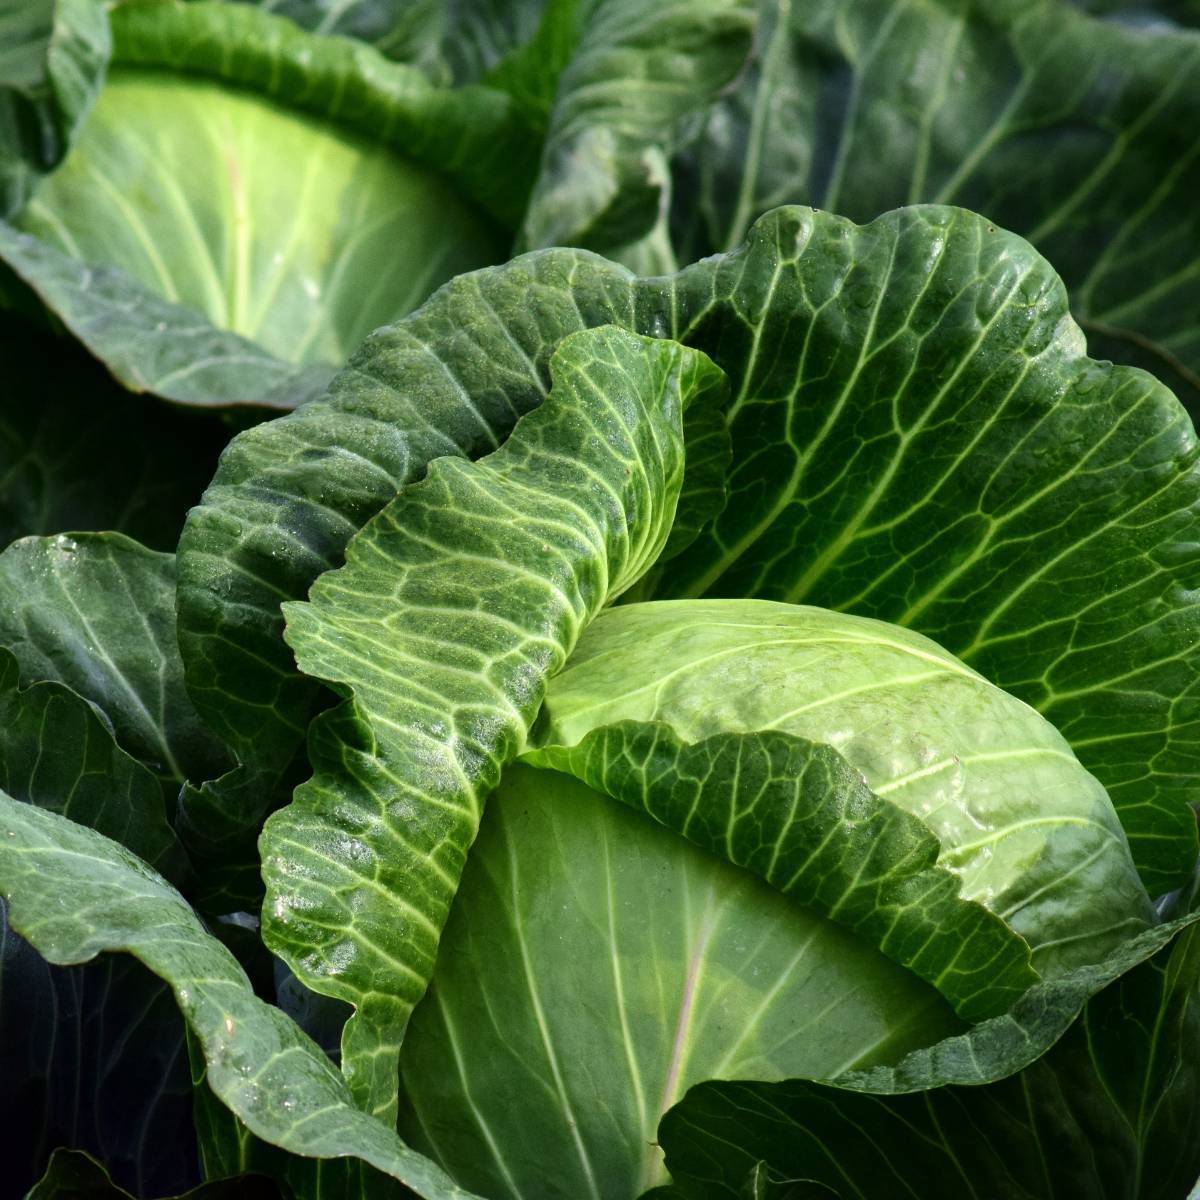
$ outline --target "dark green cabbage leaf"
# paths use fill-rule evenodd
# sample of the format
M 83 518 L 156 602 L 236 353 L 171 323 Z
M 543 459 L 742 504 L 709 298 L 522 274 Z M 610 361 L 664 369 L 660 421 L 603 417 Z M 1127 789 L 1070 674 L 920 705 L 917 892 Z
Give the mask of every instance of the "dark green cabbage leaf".
M 668 277 L 642 278 L 583 251 L 546 251 L 455 280 L 410 318 L 371 337 L 321 401 L 235 438 L 179 545 L 179 623 L 186 678 L 195 705 L 236 752 L 241 768 L 200 795 L 201 811 L 218 810 L 231 827 L 258 828 L 257 798 L 295 754 L 317 694 L 282 641 L 281 600 L 303 597 L 316 576 L 339 563 L 348 539 L 439 454 L 486 454 L 546 393 L 549 355 L 567 333 L 607 322 L 704 350 L 731 380 L 729 502 L 704 534 L 637 589 L 637 595 L 763 597 L 867 615 L 921 632 L 1048 717 L 1111 795 L 1150 894 L 1165 892 L 1187 877 L 1196 856 L 1195 796 L 1198 613 L 1189 583 L 1197 551 L 1198 453 L 1192 424 L 1174 397 L 1148 375 L 1089 360 L 1058 277 L 1028 244 L 961 210 L 917 207 L 891 213 L 864 227 L 807 209 L 783 209 L 761 220 L 744 247 Z
M 761 0 L 755 56 L 734 90 L 712 107 L 676 168 L 675 236 L 685 259 L 737 246 L 758 215 L 782 203 L 808 203 L 863 221 L 899 205 L 923 202 L 961 204 L 1028 238 L 1060 271 L 1093 353 L 1148 368 L 1175 390 L 1192 412 L 1200 412 L 1200 272 L 1196 266 L 1200 221 L 1194 199 L 1200 184 L 1200 161 L 1192 132 L 1200 115 L 1200 41 L 1194 4 L 1121 1 L 1088 5 L 1109 15 L 1101 20 L 1062 0 Z

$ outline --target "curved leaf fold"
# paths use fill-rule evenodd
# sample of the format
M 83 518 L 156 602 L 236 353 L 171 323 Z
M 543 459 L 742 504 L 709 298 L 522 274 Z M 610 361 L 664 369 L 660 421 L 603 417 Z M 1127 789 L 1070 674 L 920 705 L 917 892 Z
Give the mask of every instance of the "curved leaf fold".
M 121 843 L 165 875 L 177 881 L 187 874 L 187 860 L 169 824 L 158 779 L 142 764 L 122 750 L 98 710 L 64 684 L 51 681 L 34 682 L 21 688 L 17 661 L 8 650 L 0 649 L 0 788 L 11 797 L 63 815 Z
M 843 1196 L 865 1197 L 902 1192 L 915 1177 L 929 1197 L 958 1197 L 986 1178 L 990 1194 L 1010 1200 L 1042 1200 L 1047 1196 L 1088 1195 L 1108 1199 L 1184 1196 L 1200 1168 L 1195 1132 L 1199 1118 L 1195 1097 L 1197 1026 L 1200 1021 L 1200 937 L 1189 927 L 1149 959 L 1133 967 L 1089 1001 L 1081 1016 L 1045 1054 L 1013 1077 L 981 1087 L 949 1086 L 918 1095 L 874 1096 L 799 1080 L 779 1084 L 709 1083 L 698 1086 L 664 1118 L 659 1134 L 681 1196 L 692 1199 L 733 1194 L 744 1170 L 760 1164 L 774 1179 L 813 1178 Z M 1035 1036 L 1036 1020 L 1025 1026 Z
M 529 49 L 536 51 L 537 63 L 526 63 L 526 74 L 543 72 L 545 62 L 563 56 L 563 42 L 570 46 L 547 113 L 547 133 L 538 176 L 520 236 L 523 247 L 574 245 L 615 253 L 644 237 L 665 213 L 670 199 L 669 155 L 674 151 L 684 119 L 701 111 L 737 75 L 750 47 L 754 15 L 747 0 L 701 0 L 684 6 L 643 4 L 638 0 L 601 0 L 597 3 L 548 4 L 542 28 Z M 511 80 L 520 73 L 511 59 L 498 70 L 501 79 Z
M 931 0 L 916 4 L 869 0 L 761 0 L 756 55 L 733 89 L 708 111 L 677 168 L 676 236 L 686 259 L 735 247 L 758 215 L 782 203 L 806 203 L 863 221 L 898 205 L 932 202 L 963 205 L 1030 239 L 1061 273 L 1096 356 L 1144 366 L 1171 386 L 1194 413 L 1200 403 L 1200 327 L 1194 249 L 1200 227 L 1193 199 L 1200 184 L 1200 158 L 1190 134 L 1200 111 L 1195 79 L 1200 68 L 1200 34 L 1167 23 L 1198 24 L 1194 2 L 1069 4 L 1063 0 Z M 1078 10 L 1115 10 L 1107 21 Z
M 104 6 L 96 0 L 53 0 L 49 3 L 16 1 L 0 10 L 0 217 L 7 217 L 22 207 L 39 178 L 63 159 L 77 125 L 83 120 L 103 79 L 112 42 Z
M 551 359 L 552 389 L 544 404 L 520 423 L 506 444 L 477 464 L 439 458 L 423 481 L 406 489 L 349 545 L 345 567 L 318 580 L 307 604 L 286 604 L 287 636 L 305 673 L 332 683 L 352 701 L 316 723 L 309 747 L 316 774 L 266 826 L 261 843 L 267 884 L 263 936 L 308 987 L 356 1005 L 343 1035 L 343 1067 L 363 1105 L 394 1120 L 399 1044 L 408 1015 L 429 982 L 441 930 L 479 823 L 483 801 L 521 747 L 543 697 L 546 679 L 560 668 L 587 622 L 653 564 L 669 536 L 684 478 L 683 411 L 723 400 L 724 378 L 702 354 L 607 326 L 562 340 Z
M 918 817 L 873 794 L 860 773 L 832 747 L 779 731 L 720 734 L 690 744 L 680 739 L 670 725 L 658 722 L 623 721 L 593 730 L 574 746 L 542 746 L 524 753 L 521 761 L 573 774 L 597 790 L 642 811 L 707 850 L 753 872 L 801 904 L 844 925 L 936 987 L 964 1019 L 975 1021 L 1004 1012 L 1037 980 L 1027 944 L 984 906 L 960 898 L 960 880 L 936 862 L 943 847 Z
M 228 756 L 187 699 L 176 637 L 174 556 L 153 551 L 118 533 L 82 533 L 20 539 L 0 554 L 0 643 L 17 656 L 25 681 L 58 681 L 97 706 L 110 722 L 121 747 L 148 767 L 160 781 L 172 812 L 180 786 L 186 779 L 203 779 L 222 767 Z
M 234 838 L 255 835 L 276 782 L 300 745 L 314 705 L 315 683 L 296 672 L 293 654 L 283 640 L 282 601 L 302 598 L 319 574 L 340 564 L 348 540 L 406 485 L 421 477 L 434 458 L 452 453 L 474 458 L 498 447 L 521 415 L 536 407 L 547 395 L 549 355 L 564 336 L 607 320 L 632 325 L 628 272 L 590 254 L 563 251 L 522 259 L 515 267 L 467 275 L 451 282 L 409 320 L 386 331 L 386 353 L 364 349 L 338 378 L 328 395 L 277 421 L 248 430 L 232 441 L 202 502 L 190 515 L 179 545 L 179 637 L 189 695 L 204 718 L 236 752 L 239 768 L 185 799 L 184 819 L 192 829 Z

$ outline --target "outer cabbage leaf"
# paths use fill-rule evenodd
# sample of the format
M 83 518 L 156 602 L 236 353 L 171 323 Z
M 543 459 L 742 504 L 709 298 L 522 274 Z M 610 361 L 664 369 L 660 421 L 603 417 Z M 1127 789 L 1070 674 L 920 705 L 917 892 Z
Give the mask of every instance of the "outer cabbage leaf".
M 243 337 L 218 329 L 195 310 L 167 301 L 140 285 L 121 269 L 84 264 L 10 225 L 0 222 L 0 258 L 82 345 L 108 368 L 114 379 L 132 392 L 146 392 L 200 408 L 288 410 L 322 393 L 334 371 L 323 365 L 298 366 L 280 361 Z
M 541 167 L 522 229 L 521 246 L 577 245 L 614 253 L 647 236 L 670 202 L 668 157 L 674 150 L 683 120 L 703 110 L 739 71 L 750 47 L 753 11 L 747 0 L 700 0 L 687 5 L 647 5 L 638 0 L 577 0 L 573 4 L 549 3 L 540 32 L 522 58 L 501 64 L 492 77 L 529 101 L 530 92 L 548 93 L 547 66 L 561 65 L 546 118 L 547 132 Z
M 112 837 L 177 882 L 186 876 L 188 863 L 169 824 L 158 780 L 146 767 L 119 748 L 109 727 L 94 707 L 64 684 L 37 681 L 21 689 L 17 659 L 8 651 L 0 648 L 0 788 L 11 797 L 59 813 Z
M 1057 1045 L 1018 1075 L 985 1087 L 951 1087 L 911 1096 L 870 1096 L 799 1081 L 780 1084 L 706 1083 L 695 1089 L 664 1119 L 659 1134 L 681 1198 L 738 1197 L 746 1172 L 762 1162 L 773 1179 L 811 1178 L 846 1198 L 910 1194 L 917 1179 L 922 1197 L 960 1197 L 986 1179 L 988 1194 L 1000 1200 L 1041 1200 L 1082 1196 L 1121 1200 L 1184 1196 L 1200 1171 L 1197 1040 L 1200 996 L 1200 940 L 1194 927 L 1096 995 Z
M 420 66 L 432 77 L 440 80 L 448 74 L 441 60 L 440 45 L 449 16 L 447 0 L 228 0 L 228 2 L 247 3 L 284 17 L 315 33 L 345 36 L 369 43 L 390 59 Z
M 520 415 L 536 407 L 548 393 L 548 357 L 563 336 L 607 319 L 631 325 L 627 272 L 593 256 L 566 251 L 524 259 L 522 268 L 460 277 L 387 337 L 386 371 L 374 364 L 378 351 L 358 356 L 336 380 L 330 394 L 277 421 L 248 430 L 232 441 L 200 506 L 190 514 L 179 547 L 178 632 L 188 690 L 199 712 L 235 751 L 240 767 L 186 799 L 190 824 L 232 838 L 256 835 L 270 794 L 303 738 L 315 701 L 316 685 L 296 671 L 293 653 L 284 643 L 280 601 L 302 598 L 318 575 L 340 563 L 348 539 L 404 487 L 423 475 L 431 459 L 451 453 L 473 458 L 500 446 Z
M 1197 608 L 1191 586 L 1200 473 L 1195 432 L 1181 405 L 1149 376 L 1087 360 L 1060 282 L 1043 261 L 981 220 L 942 209 L 913 209 L 860 229 L 798 211 L 764 226 L 746 253 L 681 272 L 676 295 L 677 333 L 688 345 L 723 340 L 713 357 L 731 373 L 733 458 L 727 507 L 711 528 L 674 562 L 658 594 L 754 595 L 860 613 L 917 629 L 1047 716 L 1111 795 L 1151 894 L 1177 886 L 1196 858 L 1194 819 Z M 763 293 L 772 297 L 772 315 L 758 322 L 745 316 Z M 730 314 L 712 300 L 727 293 Z
M 83 120 L 102 81 L 110 49 L 110 33 L 100 0 L 5 0 L 0 6 L 0 217 L 8 217 L 25 203 L 37 179 L 62 161 L 78 124 Z
M 403 1145 L 392 1130 L 354 1106 L 341 1076 L 321 1051 L 280 1011 L 257 998 L 234 956 L 207 932 L 186 901 L 147 866 L 116 843 L 56 815 L 0 797 L 0 891 L 8 902 L 10 923 L 49 963 L 83 963 L 106 951 L 127 951 L 170 985 L 187 1024 L 202 1046 L 208 1084 L 254 1135 L 293 1154 L 314 1158 L 356 1157 L 404 1184 L 424 1200 L 473 1200 L 425 1158 Z
M 732 95 L 715 106 L 699 131 L 678 183 L 680 244 L 689 258 L 738 245 L 756 216 L 781 203 L 807 203 L 863 220 L 901 204 L 929 202 L 963 204 L 1028 237 L 1063 274 L 1075 313 L 1096 352 L 1151 369 L 1193 409 L 1200 405 L 1200 272 L 1195 251 L 1200 225 L 1193 199 L 1200 184 L 1200 158 L 1192 135 L 1200 109 L 1194 81 L 1200 68 L 1200 34 L 1146 19 L 1157 10 L 1179 16 L 1187 5 L 1119 4 L 1127 15 L 1100 21 L 1059 0 L 849 0 L 761 0 L 758 54 Z
M 175 633 L 175 556 L 151 551 L 119 533 L 82 533 L 19 540 L 0 555 L 0 643 L 14 653 L 25 681 L 58 681 L 97 706 L 107 717 L 122 748 L 148 766 L 159 779 L 172 808 L 181 784 L 189 778 L 204 778 L 226 762 L 225 751 L 204 724 L 186 696 Z
M 923 637 L 879 622 L 805 606 L 738 600 L 638 604 L 604 613 L 583 636 L 569 664 L 551 683 L 535 734 L 550 764 L 580 776 L 784 888 L 815 843 L 832 850 L 846 832 L 840 819 L 815 837 L 784 833 L 805 793 L 792 791 L 783 762 L 813 743 L 826 746 L 867 784 L 848 805 L 856 812 L 866 803 L 904 809 L 916 819 L 900 826 L 899 845 L 922 829 L 934 839 L 923 854 L 957 877 L 963 896 L 993 912 L 1030 944 L 1035 968 L 1047 978 L 1077 964 L 1098 962 L 1152 922 L 1151 906 L 1130 859 L 1127 840 L 1101 785 L 1082 768 L 1054 726 Z M 956 890 L 924 874 L 911 882 L 925 897 L 913 922 L 943 926 L 935 939 L 928 925 L 897 933 L 897 949 L 909 940 L 932 953 L 923 968 L 901 951 L 898 959 L 938 985 L 966 1016 L 992 1015 L 1028 985 L 1011 958 L 997 955 L 996 931 L 955 910 Z M 810 879 L 799 879 L 798 897 L 854 927 L 865 910 L 871 920 L 872 898 L 845 895 L 845 882 L 822 904 Z M 938 976 L 961 945 L 966 978 Z M 678 772 L 684 779 L 647 794 L 648 780 Z M 881 840 L 877 846 L 893 864 L 906 856 Z M 839 849 L 861 867 L 872 860 L 843 844 Z M 624 722 L 655 722 L 646 733 L 624 730 Z M 731 812 L 749 827 L 744 835 L 734 833 Z M 769 741 L 737 737 L 771 730 Z M 1005 990 L 1003 962 L 1014 968 Z M 702 805 L 712 824 L 692 814 Z
M 613 322 L 653 336 L 674 336 L 709 353 L 731 379 L 732 498 L 716 525 L 671 565 L 658 593 L 754 594 L 864 613 L 920 630 L 1050 718 L 1113 797 L 1141 873 L 1155 893 L 1178 885 L 1195 860 L 1196 745 L 1189 731 L 1196 701 L 1197 610 L 1189 586 L 1196 550 L 1197 450 L 1185 412 L 1163 387 L 1141 373 L 1089 362 L 1058 278 L 1027 244 L 960 210 L 919 208 L 891 213 L 864 227 L 811 210 L 784 209 L 761 220 L 742 249 L 663 278 L 641 279 L 582 251 L 545 251 L 454 281 L 410 318 L 370 337 L 323 401 L 235 439 L 180 545 L 180 626 L 189 688 L 203 714 L 233 744 L 243 770 L 223 785 L 225 820 L 254 824 L 255 778 L 277 776 L 295 751 L 313 704 L 313 684 L 297 677 L 283 639 L 278 607 L 339 561 L 347 540 L 436 454 L 485 454 L 546 394 L 548 357 L 560 338 L 582 327 Z
M 702 354 L 611 327 L 564 338 L 551 360 L 552 389 L 544 405 L 524 418 L 504 446 L 474 465 L 452 456 L 435 461 L 424 481 L 406 488 L 347 548 L 347 566 L 318 580 L 307 604 L 287 604 L 288 638 L 305 673 L 330 682 L 350 700 L 314 723 L 308 743 L 315 774 L 267 824 L 262 837 L 265 941 L 308 987 L 356 1006 L 342 1036 L 342 1064 L 352 1089 L 366 1109 L 395 1120 L 397 1055 L 405 1023 L 431 976 L 438 940 L 487 796 L 524 743 L 550 675 L 560 668 L 589 620 L 653 564 L 668 539 L 684 481 L 683 412 L 722 402 L 724 378 Z
M 157 550 L 175 549 L 187 509 L 198 500 L 213 471 L 229 431 L 193 416 L 126 393 L 93 361 L 66 340 L 47 337 L 13 321 L 0 325 L 0 353 L 9 399 L 0 414 L 0 548 L 24 535 L 53 534 L 63 530 L 119 530 Z
M 450 918 L 429 994 L 417 1009 L 403 1046 L 403 1135 L 438 1158 L 460 1182 L 486 1195 L 557 1197 L 634 1196 L 664 1176 L 654 1133 L 660 1116 L 692 1084 L 711 1077 L 787 1078 L 794 1074 L 829 1076 L 854 1065 L 894 1061 L 906 1051 L 958 1031 L 946 1002 L 928 985 L 882 956 L 874 947 L 754 878 L 566 775 L 511 766 L 489 804 Z

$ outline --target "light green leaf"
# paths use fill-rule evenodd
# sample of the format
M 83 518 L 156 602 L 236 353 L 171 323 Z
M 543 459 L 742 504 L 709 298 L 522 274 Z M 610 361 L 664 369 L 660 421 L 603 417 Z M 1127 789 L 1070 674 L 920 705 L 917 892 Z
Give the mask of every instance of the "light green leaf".
M 390 62 L 363 43 L 305 33 L 289 21 L 242 5 L 161 3 L 120 7 L 112 13 L 116 49 L 108 81 L 72 152 L 19 216 L 21 230 L 0 227 L 0 255 L 63 323 L 127 386 L 193 405 L 292 407 L 322 392 L 336 367 L 369 330 L 412 309 L 440 283 L 461 271 L 502 257 L 530 186 L 537 148 L 508 96 L 485 88 L 438 89 L 417 69 Z
M 386 140 L 373 140 L 217 81 L 117 63 L 67 161 L 49 178 L 17 220 L 22 229 L 82 264 L 120 267 L 149 293 L 202 314 L 215 329 L 232 331 L 279 363 L 340 364 L 372 329 L 410 312 L 444 279 L 502 256 L 506 239 L 444 179 L 399 157 Z
M 1035 712 L 981 677 L 924 637 L 884 623 L 804 606 L 733 600 L 638 604 L 607 611 L 584 633 L 567 667 L 551 682 L 535 734 L 536 745 L 580 748 L 549 751 L 547 762 L 581 771 L 590 784 L 650 809 L 651 814 L 780 887 L 796 868 L 777 832 L 767 836 L 767 858 L 752 860 L 761 832 L 752 809 L 746 835 L 724 834 L 730 799 L 713 783 L 691 798 L 715 806 L 711 829 L 690 817 L 689 783 L 709 755 L 727 755 L 719 779 L 735 764 L 762 771 L 761 754 L 782 755 L 795 738 L 829 747 L 864 780 L 855 805 L 895 806 L 913 815 L 899 842 L 923 829 L 936 840 L 938 864 L 958 877 L 962 895 L 996 914 L 1033 947 L 1033 964 L 1043 977 L 1102 959 L 1152 922 L 1151 905 L 1130 859 L 1128 843 L 1104 790 L 1080 765 L 1059 733 Z M 627 782 L 615 768 L 608 784 L 601 773 L 609 753 L 621 754 L 622 734 L 602 731 L 616 722 L 660 722 L 674 735 L 662 749 L 663 796 L 639 800 L 639 758 L 655 744 L 637 736 Z M 973 994 L 982 980 L 942 981 L 937 974 L 954 957 L 939 940 L 920 975 L 938 982 L 952 1002 L 988 1005 L 990 997 Z M 931 896 L 912 920 L 979 922 L 956 908 L 953 887 L 936 918 Z M 1015 971 L 988 1016 L 1006 1007 L 1032 980 Z M 837 890 L 830 916 L 843 904 L 851 925 L 864 910 Z M 802 790 L 787 802 L 771 791 L 764 802 L 789 812 L 806 798 Z M 822 832 L 829 849 L 848 831 L 837 820 Z M 775 731 L 773 747 L 737 735 Z M 977 928 L 983 945 L 996 946 L 997 929 Z M 942 870 L 918 883 L 946 889 Z M 737 809 L 755 802 L 755 788 L 736 800 Z M 674 778 L 672 739 L 685 777 Z M 931 848 L 926 842 L 919 865 L 929 867 Z M 962 924 L 949 944 L 967 941 Z M 859 845 L 854 865 L 870 862 Z
M 405 489 L 347 548 L 347 566 L 318 580 L 307 603 L 286 605 L 289 642 L 304 673 L 330 682 L 351 700 L 314 724 L 308 746 L 316 774 L 264 828 L 264 939 L 308 987 L 356 1006 L 343 1034 L 342 1066 L 363 1107 L 394 1120 L 398 1047 L 408 1015 L 429 981 L 443 924 L 488 795 L 503 766 L 520 751 L 550 675 L 559 669 L 590 619 L 653 564 L 670 533 L 684 474 L 683 411 L 722 401 L 725 381 L 705 357 L 673 344 L 602 327 L 561 341 L 551 362 L 552 390 L 544 405 L 524 419 L 504 446 L 474 466 L 454 457 L 436 460 L 424 481 Z
M 216 328 L 197 310 L 161 298 L 118 268 L 84 263 L 6 223 L 0 222 L 0 257 L 92 355 L 104 363 L 116 381 L 135 392 L 149 392 L 177 402 L 205 408 L 243 407 L 288 410 L 322 393 L 333 373 L 331 365 L 298 366 L 279 360 L 243 337 Z
M 403 1145 L 392 1130 L 355 1107 L 339 1074 L 318 1048 L 281 1012 L 257 998 L 234 956 L 208 933 L 185 901 L 147 866 L 116 843 L 66 819 L 0 796 L 0 892 L 8 902 L 10 922 L 50 963 L 83 963 L 106 951 L 126 951 L 171 985 L 184 1017 L 203 1048 L 209 1086 L 255 1135 L 293 1154 L 316 1158 L 357 1157 L 404 1184 L 425 1200 L 473 1200 L 424 1157 Z
M 315 683 L 297 673 L 292 652 L 284 643 L 280 601 L 303 598 L 316 576 L 340 563 L 348 539 L 439 455 L 476 457 L 500 446 L 520 415 L 536 407 L 548 392 L 548 359 L 561 337 L 607 319 L 632 324 L 627 272 L 592 255 L 559 252 L 521 260 L 520 266 L 457 278 L 405 323 L 388 331 L 386 355 L 366 350 L 338 377 L 330 394 L 277 421 L 248 430 L 232 441 L 200 506 L 191 513 L 179 545 L 179 635 L 189 693 L 207 722 L 235 750 L 240 768 L 185 801 L 193 826 L 255 836 L 274 787 L 301 743 L 314 703 Z
M 1029 945 L 982 904 L 961 899 L 959 879 L 936 861 L 944 848 L 926 824 L 910 812 L 873 794 L 860 772 L 830 746 L 784 732 L 716 734 L 694 743 L 682 741 L 669 723 L 627 720 L 598 726 L 573 746 L 548 745 L 526 752 L 521 761 L 572 774 L 596 790 L 641 811 L 709 852 L 751 872 L 803 907 L 851 929 L 860 938 L 935 987 L 965 1020 L 979 1020 L 1006 1011 L 1039 977 L 1030 964 Z M 689 622 L 686 611 L 677 610 L 673 620 Z M 715 675 L 728 688 L 725 669 Z
M 415 1012 L 403 1049 L 403 1136 L 441 1160 L 462 1184 L 491 1197 L 632 1197 L 664 1177 L 655 1132 L 660 1115 L 692 1085 L 708 1078 L 825 1076 L 853 1065 L 887 1061 L 962 1028 L 938 993 L 863 940 L 785 897 L 762 882 L 563 774 L 510 765 L 488 807 L 450 916 L 430 991 Z
M 388 60 L 364 43 L 342 37 L 309 35 L 287 19 L 241 4 L 153 1 L 120 8 L 114 15 L 115 62 L 129 67 L 158 68 L 182 75 L 220 80 L 274 100 L 294 111 L 310 113 L 393 149 L 404 158 L 433 169 L 455 183 L 462 193 L 504 228 L 512 228 L 521 217 L 536 170 L 536 147 L 529 144 L 527 122 L 504 93 L 482 86 L 435 88 L 421 72 Z
M 186 875 L 188 863 L 169 824 L 158 779 L 145 767 L 118 747 L 106 722 L 86 700 L 59 682 L 34 682 L 21 689 L 17 661 L 8 650 L 0 649 L 0 788 L 11 797 L 63 815 L 121 843 L 176 882 Z
M 761 26 L 756 59 L 731 96 L 717 103 L 698 132 L 679 185 L 681 249 L 689 258 L 738 245 L 756 216 L 782 203 L 806 203 L 863 221 L 899 205 L 927 202 L 961 204 L 1030 239 L 1064 276 L 1073 309 L 1098 357 L 1111 356 L 1151 369 L 1173 387 L 1193 412 L 1200 411 L 1200 217 L 1193 199 L 1200 187 L 1200 154 L 1191 133 L 1200 118 L 1200 33 L 1145 19 L 1156 10 L 1182 14 L 1189 4 L 1119 4 L 1129 14 L 1100 21 L 1059 0 L 759 0 Z
M 9 401 L 0 411 L 0 548 L 25 535 L 52 534 L 65 530 L 118 530 L 157 550 L 175 549 L 187 509 L 197 501 L 213 472 L 229 431 L 196 416 L 127 394 L 97 364 L 69 341 L 40 334 L 11 319 L 0 322 L 0 354 Z
M 151 551 L 119 533 L 83 533 L 19 540 L 0 555 L 0 644 L 13 652 L 26 682 L 46 680 L 62 683 L 98 707 L 110 721 L 120 746 L 155 772 L 172 804 L 182 782 L 189 778 L 205 778 L 226 762 L 225 752 L 200 719 L 187 698 L 175 636 L 175 563 L 172 555 Z
M 100 0 L 1 0 L 0 5 L 0 217 L 8 217 L 25 203 L 38 178 L 62 161 L 78 124 L 83 120 L 102 81 L 111 46 L 107 20 Z
M 1108 1200 L 1184 1196 L 1200 1168 L 1200 1151 L 1194 1138 L 1200 989 L 1200 937 L 1190 928 L 1152 958 L 1124 974 L 1091 1001 L 1060 1042 L 1018 1075 L 986 1087 L 948 1087 L 920 1095 L 883 1098 L 797 1081 L 778 1084 L 706 1083 L 693 1090 L 664 1120 L 659 1132 L 680 1196 L 692 1200 L 735 1196 L 741 1174 L 758 1158 L 776 1178 L 814 1177 L 845 1197 L 910 1196 L 959 1198 L 987 1180 L 987 1195 L 1002 1200 L 1042 1200 L 1085 1196 Z

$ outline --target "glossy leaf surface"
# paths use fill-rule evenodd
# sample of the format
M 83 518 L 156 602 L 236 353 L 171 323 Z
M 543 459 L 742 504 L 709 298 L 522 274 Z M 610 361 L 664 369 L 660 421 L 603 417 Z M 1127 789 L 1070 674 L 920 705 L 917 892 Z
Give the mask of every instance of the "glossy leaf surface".
M 562 341 L 551 363 L 552 387 L 545 404 L 523 420 L 503 447 L 473 465 L 452 456 L 435 461 L 424 481 L 407 488 L 349 545 L 347 566 L 317 582 L 307 603 L 287 605 L 288 636 L 304 672 L 330 682 L 351 700 L 315 722 L 308 744 L 316 774 L 264 828 L 264 937 L 307 986 L 357 1007 L 343 1034 L 342 1063 L 352 1087 L 368 1110 L 395 1116 L 396 1058 L 405 1022 L 432 972 L 439 937 L 487 796 L 523 745 L 550 676 L 561 667 L 588 621 L 651 566 L 666 543 L 684 481 L 684 411 L 721 403 L 724 379 L 705 357 L 676 345 L 602 327 Z
M 224 763 L 224 750 L 205 727 L 187 698 L 175 636 L 175 556 L 150 551 L 120 534 L 82 533 L 19 540 L 0 555 L 0 642 L 15 654 L 25 681 L 56 680 L 98 706 L 112 724 L 118 743 L 159 777 L 172 804 L 183 780 L 205 777 Z
M 205 713 L 231 734 L 248 774 L 291 757 L 311 704 L 311 687 L 296 679 L 278 633 L 277 605 L 337 561 L 348 537 L 435 453 L 481 454 L 545 394 L 547 357 L 560 338 L 583 325 L 615 322 L 704 349 L 730 378 L 733 459 L 726 509 L 658 581 L 659 594 L 754 595 L 869 615 L 921 631 L 1050 718 L 1111 795 L 1148 888 L 1156 894 L 1182 882 L 1195 858 L 1194 794 L 1197 611 L 1187 583 L 1194 561 L 1198 481 L 1195 433 L 1178 401 L 1146 375 L 1089 361 L 1057 276 L 1026 244 L 957 209 L 915 208 L 861 226 L 803 209 L 783 209 L 760 222 L 743 250 L 645 281 L 580 252 L 551 251 L 457 281 L 411 318 L 370 339 L 324 402 L 237 439 L 181 544 L 181 627 L 190 688 Z
M 961 204 L 1030 239 L 1061 273 L 1096 357 L 1112 357 L 1155 371 L 1195 410 L 1200 401 L 1200 283 L 1194 250 L 1200 227 L 1193 199 L 1200 181 L 1200 162 L 1191 133 L 1200 109 L 1194 82 L 1200 66 L 1200 35 L 1169 20 L 1195 21 L 1196 9 L 1185 4 L 1097 3 L 1109 19 L 1090 16 L 1062 0 L 849 0 L 761 0 L 757 55 L 734 92 L 708 114 L 678 188 L 681 250 L 688 258 L 737 245 L 756 216 L 782 203 L 807 203 L 864 221 L 899 205 L 927 202 Z
M 0 217 L 7 217 L 22 207 L 41 176 L 62 161 L 79 122 L 84 118 L 103 79 L 111 43 L 104 7 L 95 0 L 6 0 L 0 7 Z

